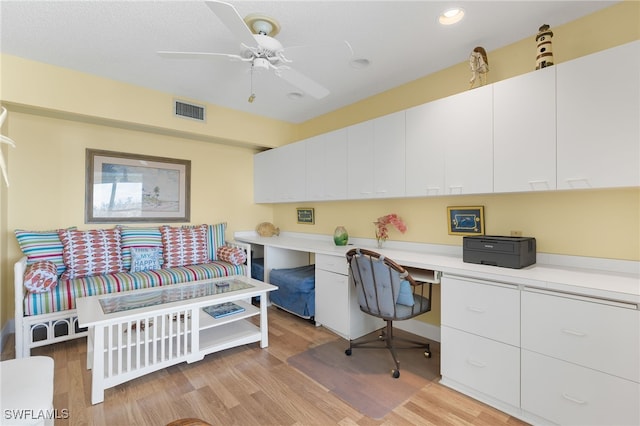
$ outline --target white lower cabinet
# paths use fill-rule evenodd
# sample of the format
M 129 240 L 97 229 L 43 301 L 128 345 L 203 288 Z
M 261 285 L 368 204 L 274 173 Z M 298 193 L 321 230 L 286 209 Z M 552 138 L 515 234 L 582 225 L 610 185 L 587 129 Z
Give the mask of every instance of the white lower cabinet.
M 315 322 L 329 329 L 347 339 L 355 339 L 382 327 L 384 323 L 381 319 L 365 314 L 360 310 L 354 288 L 349 285 L 347 261 L 346 257 L 316 254 L 315 263 L 315 287 L 316 309 Z
M 441 334 L 442 344 L 441 355 L 441 373 L 444 378 L 455 381 L 484 394 L 514 406 L 519 406 L 520 400 L 520 352 L 519 348 L 442 325 Z
M 640 384 L 564 361 L 522 349 L 522 409 L 557 424 L 566 425 L 640 425 Z

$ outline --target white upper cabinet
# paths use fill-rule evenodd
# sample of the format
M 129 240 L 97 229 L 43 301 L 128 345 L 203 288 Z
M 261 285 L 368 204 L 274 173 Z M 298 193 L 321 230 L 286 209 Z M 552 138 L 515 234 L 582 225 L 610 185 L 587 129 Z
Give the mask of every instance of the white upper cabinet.
M 347 198 L 347 130 L 346 128 L 313 137 L 305 141 L 306 147 L 306 201 L 330 200 L 341 200 Z
M 555 67 L 548 67 L 493 84 L 494 137 L 493 142 L 494 154 L 494 192 L 522 192 L 538 190 L 556 190 L 556 84 Z
M 405 137 L 405 110 L 378 118 L 373 121 L 374 129 L 374 160 L 373 164 L 374 180 L 374 196 L 386 198 L 395 197 L 401 197 L 405 196 L 405 154 L 406 150 Z
M 410 197 L 421 196 L 444 195 L 445 164 L 445 146 L 442 142 L 443 138 L 433 133 L 443 119 L 443 115 L 437 101 L 414 107 L 406 111 L 406 195 Z
M 348 139 L 348 198 L 355 199 L 401 197 L 405 195 L 405 111 L 396 113 L 371 120 L 348 127 L 347 131 Z
M 276 174 L 277 166 L 277 162 L 276 158 L 278 150 L 272 149 L 254 155 L 254 201 L 257 203 L 270 203 L 275 202 Z
M 438 143 L 445 145 L 445 194 L 450 195 L 480 193 L 491 193 L 493 189 L 493 131 L 492 86 L 488 85 L 442 99 L 437 101 L 441 116 L 441 120 L 433 130 Z
M 619 187 L 640 185 L 640 40 L 557 65 L 557 189 Z

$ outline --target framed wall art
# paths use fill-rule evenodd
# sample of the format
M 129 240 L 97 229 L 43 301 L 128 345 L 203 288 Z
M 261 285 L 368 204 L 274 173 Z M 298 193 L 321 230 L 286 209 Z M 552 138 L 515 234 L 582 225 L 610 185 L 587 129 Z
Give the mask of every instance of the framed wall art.
M 85 212 L 85 223 L 162 222 L 190 222 L 190 160 L 173 159 L 136 154 L 86 149 Z
M 315 224 L 314 210 L 313 208 L 297 208 L 297 223 L 300 224 Z
M 474 206 L 470 207 L 447 207 L 448 227 L 448 231 L 449 235 L 484 235 L 484 210 L 483 206 Z

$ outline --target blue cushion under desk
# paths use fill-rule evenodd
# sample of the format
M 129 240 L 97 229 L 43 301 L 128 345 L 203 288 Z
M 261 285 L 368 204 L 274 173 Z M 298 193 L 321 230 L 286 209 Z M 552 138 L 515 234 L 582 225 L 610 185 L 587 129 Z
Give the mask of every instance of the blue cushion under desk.
M 269 278 L 270 283 L 277 286 L 278 290 L 271 292 L 269 296 L 272 303 L 290 312 L 305 318 L 310 318 L 315 316 L 315 265 L 308 265 L 299 267 L 284 269 L 274 269 L 270 271 Z
M 251 277 L 258 280 L 263 281 L 264 281 L 264 258 L 252 258 L 251 261 Z

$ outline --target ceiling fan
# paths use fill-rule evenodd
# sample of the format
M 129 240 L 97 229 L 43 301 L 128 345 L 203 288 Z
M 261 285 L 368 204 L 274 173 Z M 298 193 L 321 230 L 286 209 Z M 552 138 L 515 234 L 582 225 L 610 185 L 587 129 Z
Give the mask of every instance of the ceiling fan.
M 239 54 L 196 52 L 157 51 L 160 56 L 168 58 L 224 58 L 251 63 L 251 71 L 258 70 L 273 70 L 276 75 L 316 99 L 322 99 L 330 93 L 328 89 L 287 65 L 292 62 L 284 56 L 284 49 L 281 43 L 273 37 L 279 32 L 280 26 L 274 19 L 261 15 L 250 15 L 243 19 L 234 7 L 230 4 L 218 1 L 206 1 L 205 3 L 218 17 L 240 42 L 242 48 Z M 253 92 L 249 98 L 249 102 L 253 102 L 255 95 Z

